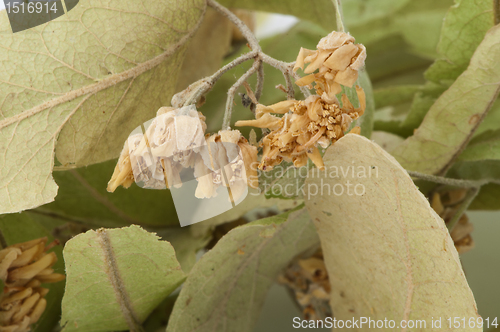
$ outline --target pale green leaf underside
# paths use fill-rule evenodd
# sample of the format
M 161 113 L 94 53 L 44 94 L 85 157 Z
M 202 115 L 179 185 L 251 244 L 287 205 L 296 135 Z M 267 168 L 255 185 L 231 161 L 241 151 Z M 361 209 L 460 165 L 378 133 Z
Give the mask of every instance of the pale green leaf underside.
M 250 332 L 257 319 L 267 291 L 281 270 L 286 267 L 295 256 L 319 244 L 316 232 L 305 208 L 293 212 L 260 220 L 235 228 L 220 240 L 214 248 L 203 256 L 192 269 L 176 302 L 167 327 L 167 332 L 227 332 L 231 331 Z
M 178 287 L 185 277 L 177 260 L 172 246 L 167 241 L 159 241 L 157 236 L 134 225 L 126 228 L 92 230 L 77 236 L 67 242 L 63 251 L 67 276 L 66 289 L 62 303 L 62 316 L 61 321 L 65 332 L 76 331 L 116 331 L 134 329 L 141 324 L 158 304 L 174 290 Z
M 438 99 L 432 106 L 426 115 L 422 123 L 415 133 L 395 149 L 392 153 L 405 169 L 432 174 L 442 174 L 450 167 L 452 162 L 468 142 L 497 97 L 500 87 L 500 68 L 497 64 L 500 57 L 500 25 L 490 29 L 472 57 L 469 67 Z
M 380 147 L 362 136 L 349 134 L 330 147 L 324 156 L 325 166 L 348 170 L 348 174 L 335 177 L 310 176 L 306 182 L 307 186 L 338 186 L 347 186 L 348 182 L 364 186 L 366 192 L 362 195 L 314 195 L 305 202 L 318 231 L 332 288 L 331 297 L 331 307 L 337 319 L 369 317 L 375 320 L 392 319 L 399 323 L 403 319 L 423 319 L 427 321 L 426 331 L 430 330 L 431 318 L 443 317 L 443 323 L 446 318 L 456 316 L 476 319 L 479 317 L 473 295 L 466 281 L 456 249 L 443 221 L 432 209 L 406 172 L 395 159 Z M 482 330 L 470 328 L 466 331 L 477 331 Z M 366 327 L 359 331 L 372 331 Z M 351 170 L 353 166 L 355 170 L 353 176 Z M 360 174 L 364 169 L 365 177 Z
M 128 134 L 141 123 L 153 117 L 160 106 L 167 105 L 174 89 L 186 42 L 199 25 L 205 6 L 203 0 L 179 1 L 172 0 L 143 2 L 110 0 L 105 1 L 83 0 L 69 13 L 38 27 L 12 34 L 6 12 L 0 12 L 0 32 L 1 36 L 0 59 L 0 213 L 15 212 L 34 207 L 52 201 L 58 189 L 51 176 L 57 142 L 57 158 L 64 165 L 81 166 L 116 158 Z
M 425 77 L 429 80 L 446 83 L 452 82 L 466 69 L 470 59 L 476 48 L 482 41 L 486 32 L 493 26 L 493 3 L 490 1 L 476 0 L 456 0 L 455 5 L 450 8 L 445 18 L 438 45 L 439 58 L 435 62 L 425 73 Z

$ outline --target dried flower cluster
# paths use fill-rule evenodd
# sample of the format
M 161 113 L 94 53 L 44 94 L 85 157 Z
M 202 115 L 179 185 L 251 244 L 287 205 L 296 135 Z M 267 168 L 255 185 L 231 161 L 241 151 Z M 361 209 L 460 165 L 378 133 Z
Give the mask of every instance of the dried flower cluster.
M 433 194 L 431 202 L 431 206 L 445 222 L 446 224 L 449 223 L 457 211 L 460 205 L 467 193 L 467 189 L 458 189 Z M 474 242 L 471 236 L 473 229 L 473 224 L 469 222 L 469 219 L 466 214 L 463 214 L 451 232 L 450 235 L 453 240 L 458 253 L 462 254 L 474 248 Z
M 257 169 L 255 164 L 257 163 L 257 148 L 250 145 L 238 130 L 226 130 L 210 136 L 206 140 L 206 144 L 201 150 L 195 165 L 195 176 L 198 180 L 198 185 L 196 191 L 195 196 L 199 198 L 208 198 L 216 196 L 218 187 L 225 186 L 231 190 L 232 199 L 236 201 L 245 193 L 247 185 L 253 188 L 257 188 L 258 184 Z
M 228 131 L 223 131 L 209 137 L 205 136 L 206 125 L 204 116 L 192 105 L 176 109 L 169 107 L 161 108 L 158 112 L 158 116 L 152 120 L 145 133 L 131 134 L 125 144 L 111 179 L 108 184 L 108 191 L 113 192 L 120 184 L 127 188 L 135 181 L 142 188 L 162 189 L 182 186 L 181 171 L 186 168 L 193 168 L 198 184 L 195 196 L 199 198 L 209 198 L 217 195 L 216 191 L 219 186 L 223 185 L 231 189 L 234 198 L 240 197 L 247 185 L 257 187 L 256 167 L 250 166 L 257 161 L 257 149 L 249 144 L 238 130 Z
M 307 75 L 297 82 L 298 85 L 303 86 L 316 82 L 316 89 L 321 96 L 326 100 L 334 100 L 336 94 L 341 92 L 341 85 L 351 87 L 356 81 L 358 77 L 358 71 L 364 66 L 364 62 L 366 58 L 366 48 L 361 44 L 354 44 L 355 39 L 347 33 L 334 31 L 320 40 L 317 46 L 317 50 L 310 50 L 301 48 L 295 64 L 294 71 L 299 68 L 304 69 L 304 64 L 309 64 L 304 71 Z M 318 73 L 313 74 L 317 69 Z
M 39 239 L 12 245 L 0 251 L 0 278 L 5 284 L 3 293 L 0 297 L 0 332 L 24 332 L 30 330 L 30 325 L 37 322 L 46 308 L 47 302 L 44 297 L 49 290 L 41 287 L 41 283 L 51 283 L 64 280 L 65 276 L 54 272 L 52 267 L 57 260 L 55 253 L 47 253 L 47 250 L 51 248 L 55 243 L 50 244 L 46 247 L 47 238 L 39 238 Z
M 355 86 L 360 106 L 356 109 L 345 94 L 341 97 L 342 107 L 336 96 L 341 90 L 340 84 L 352 86 L 357 78 L 359 69 L 363 66 L 366 53 L 364 46 L 356 44 L 351 36 L 345 33 L 334 32 L 320 40 L 317 51 L 306 50 L 302 48 L 297 59 L 295 69 L 304 67 L 304 63 L 310 63 L 304 72 L 311 73 L 318 69 L 318 73 L 309 75 L 297 81 L 297 85 L 309 85 L 314 82 L 317 95 L 313 95 L 304 100 L 288 100 L 269 106 L 257 105 L 256 120 L 238 121 L 235 126 L 252 126 L 262 128 L 267 128 L 272 131 L 262 139 L 263 154 L 259 169 L 268 170 L 285 160 L 294 163 L 295 167 L 306 166 L 309 157 L 318 168 L 324 168 L 323 161 L 318 146 L 324 148 L 342 137 L 353 121 L 363 114 L 366 106 L 365 94 L 362 88 Z M 284 114 L 281 118 L 270 113 L 279 114 Z
M 278 279 L 280 283 L 286 285 L 294 294 L 297 302 L 302 309 L 305 319 L 310 320 L 324 319 L 327 317 L 333 317 L 329 303 L 331 290 L 328 276 L 321 249 L 311 257 L 306 259 L 298 259 L 292 262 Z

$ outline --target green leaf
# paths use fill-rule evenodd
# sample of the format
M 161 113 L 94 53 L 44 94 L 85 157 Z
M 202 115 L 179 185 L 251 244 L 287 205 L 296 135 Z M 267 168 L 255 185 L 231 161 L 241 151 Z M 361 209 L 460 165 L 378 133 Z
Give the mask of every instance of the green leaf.
M 188 331 L 204 332 L 251 331 L 256 321 L 268 290 L 280 271 L 287 266 L 293 258 L 306 250 L 318 245 L 318 238 L 308 214 L 303 208 L 273 217 L 262 219 L 233 229 L 218 242 L 215 247 L 203 256 L 193 268 L 181 291 L 169 321 L 167 332 Z
M 54 240 L 53 236 L 49 232 L 43 225 L 44 221 L 51 218 L 38 215 L 34 213 L 26 212 L 18 214 L 11 214 L 0 216 L 0 230 L 8 245 L 19 243 L 47 236 L 50 242 Z M 48 284 L 43 284 L 42 287 L 49 289 L 49 293 L 45 297 L 47 304 L 46 308 L 40 319 L 35 325 L 33 331 L 40 332 L 52 331 L 59 322 L 61 310 L 61 300 L 63 296 L 65 281 Z M 54 272 L 64 274 L 65 270 L 62 252 L 62 246 L 58 245 L 49 251 L 56 253 L 58 260 L 53 266 Z
M 220 68 L 224 58 L 231 51 L 231 40 L 233 36 L 233 24 L 221 14 L 208 7 L 201 25 L 189 42 L 178 80 L 176 84 L 176 92 L 182 91 L 194 82 L 211 75 Z
M 94 227 L 121 227 L 133 224 L 138 224 L 148 226 L 154 226 L 179 225 L 173 201 L 169 190 L 153 190 L 141 188 L 134 184 L 128 189 L 119 187 L 114 193 L 107 192 L 106 187 L 117 161 L 113 160 L 87 167 L 66 171 L 58 171 L 53 173 L 54 178 L 59 186 L 59 193 L 54 202 L 40 207 L 35 210 L 45 213 L 54 214 L 61 218 L 78 222 Z
M 170 228 L 158 230 L 157 235 L 161 236 L 162 240 L 168 241 L 173 246 L 175 250 L 176 257 L 180 264 L 183 271 L 187 274 L 196 263 L 196 256 L 199 250 L 203 249 L 208 244 L 211 239 L 211 233 L 206 233 L 201 236 L 195 236 L 192 231 L 191 227 L 175 228 Z M 198 224 L 204 224 L 207 221 L 204 221 Z
M 481 1 L 455 0 L 455 5 L 451 7 L 445 17 L 438 46 L 439 57 L 426 73 L 426 79 L 447 85 L 451 84 L 467 67 L 474 52 L 485 36 L 486 32 L 493 26 L 493 5 L 491 1 Z M 497 57 L 492 56 L 493 59 Z
M 500 56 L 500 27 L 496 26 L 487 33 L 485 38 L 476 51 L 467 70 L 446 90 L 432 106 L 414 135 L 410 137 L 394 150 L 393 154 L 406 169 L 432 174 L 442 174 L 448 170 L 456 157 L 468 142 L 497 97 L 500 87 L 500 69 L 497 65 L 497 60 Z
M 478 195 L 468 208 L 474 210 L 499 210 L 498 197 L 500 197 L 500 185 L 496 184 L 487 184 L 481 188 L 481 190 Z
M 76 7 L 65 15 L 35 28 L 11 34 L 6 11 L 0 12 L 0 28 L 3 46 L 0 50 L 0 99 L 2 103 L 0 122 L 0 213 L 17 212 L 51 202 L 57 193 L 57 186 L 51 175 L 54 162 L 54 150 L 57 143 L 57 158 L 62 165 L 86 165 L 111 159 L 117 156 L 126 138 L 133 129 L 154 116 L 159 107 L 169 104 L 183 57 L 186 42 L 197 29 L 205 9 L 205 1 L 180 2 L 173 0 L 143 2 L 111 0 L 105 4 L 94 0 L 81 0 Z
M 161 302 L 184 281 L 185 276 L 177 260 L 172 246 L 167 241 L 159 241 L 157 236 L 134 225 L 126 228 L 92 230 L 77 236 L 67 242 L 63 252 L 66 265 L 67 276 L 66 289 L 62 303 L 62 316 L 61 321 L 65 332 L 74 331 L 106 331 L 129 330 L 138 331 L 141 324 L 156 307 Z
M 413 130 L 419 127 L 426 115 L 429 110 L 439 97 L 445 90 L 443 86 L 435 84 L 431 82 L 427 82 L 421 89 L 421 91 L 417 92 L 414 97 L 412 102 L 407 116 L 401 125 L 401 126 L 411 134 L 413 133 Z
M 327 150 L 324 159 L 328 171 L 317 176 L 310 175 L 306 182 L 308 192 L 306 206 L 318 231 L 332 290 L 330 304 L 336 318 L 344 320 L 369 316 L 372 320 L 426 320 L 428 330 L 431 325 L 430 317 L 446 319 L 455 315 L 475 319 L 479 317 L 473 295 L 467 283 L 456 249 L 443 221 L 432 209 L 427 200 L 419 191 L 405 170 L 383 149 L 369 140 L 359 135 L 346 135 Z M 317 195 L 319 187 L 324 191 L 332 189 L 332 194 Z M 337 176 L 330 176 L 332 168 L 341 169 Z M 366 324 L 360 331 L 372 331 Z M 482 331 L 478 328 L 468 328 L 467 331 Z M 344 188 L 344 193 L 338 196 L 339 188 Z
M 361 1 L 357 1 L 345 1 L 342 3 L 343 7 L 344 18 L 349 27 L 353 27 L 372 22 L 373 20 L 385 18 L 395 15 L 398 11 L 406 6 L 411 0 L 375 0 Z
M 207 236 L 207 234 L 211 234 L 214 228 L 219 225 L 235 220 L 257 209 L 276 207 L 280 211 L 285 211 L 296 207 L 302 202 L 299 199 L 295 200 L 292 199 L 284 200 L 267 195 L 264 187 L 256 189 L 249 188 L 249 192 L 242 202 L 237 205 L 233 208 L 221 214 L 191 226 L 190 229 L 193 235 L 198 238 Z M 268 172 L 262 172 L 259 181 L 261 186 L 263 180 L 267 178 Z

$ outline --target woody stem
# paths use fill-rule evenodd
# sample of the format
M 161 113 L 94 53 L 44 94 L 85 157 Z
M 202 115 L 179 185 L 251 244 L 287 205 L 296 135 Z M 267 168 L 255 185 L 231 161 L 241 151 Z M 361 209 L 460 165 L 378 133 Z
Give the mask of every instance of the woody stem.
M 234 97 L 238 88 L 243 85 L 246 80 L 253 74 L 258 70 L 261 65 L 261 61 L 256 60 L 248 71 L 238 79 L 234 85 L 228 90 L 227 97 L 226 106 L 222 126 L 222 130 L 230 130 L 231 117 L 233 106 L 234 101 Z
M 447 225 L 449 231 L 450 233 L 459 221 L 469 206 L 473 201 L 479 192 L 481 188 L 471 188 L 464 199 L 459 208 L 454 215 L 450 221 Z
M 342 5 L 341 0 L 332 0 L 334 7 L 335 7 L 336 15 L 337 30 L 340 32 L 345 32 L 345 27 L 343 21 Z

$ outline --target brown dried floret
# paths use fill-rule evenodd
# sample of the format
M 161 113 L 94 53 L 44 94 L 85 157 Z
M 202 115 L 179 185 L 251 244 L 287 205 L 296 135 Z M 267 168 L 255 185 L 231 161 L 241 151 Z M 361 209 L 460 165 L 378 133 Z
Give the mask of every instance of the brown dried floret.
M 441 192 L 435 192 L 432 197 L 431 206 L 440 217 L 448 224 L 451 220 L 459 208 L 460 204 L 467 194 L 467 189 L 457 189 Z M 469 217 L 464 213 L 450 233 L 450 235 L 459 254 L 462 254 L 469 251 L 474 248 L 474 242 L 471 235 L 473 231 L 473 224 L 469 222 Z
M 0 297 L 0 331 L 25 332 L 30 330 L 30 325 L 36 323 L 44 311 L 47 304 L 45 297 L 49 290 L 39 286 L 43 283 L 49 283 L 64 280 L 64 274 L 54 273 L 52 267 L 57 260 L 55 253 L 47 253 L 47 250 L 51 248 L 55 243 L 50 244 L 46 247 L 47 237 L 26 242 L 12 245 L 4 249 L 0 250 L 0 278 L 4 283 L 4 290 Z
M 316 81 L 316 89 L 320 88 L 322 92 L 318 91 L 316 93 L 326 100 L 334 100 L 336 94 L 340 93 L 341 89 L 340 85 L 351 87 L 356 81 L 358 77 L 358 71 L 364 66 L 364 62 L 366 58 L 366 48 L 361 44 L 355 44 L 353 37 L 346 33 L 334 31 L 327 36 L 321 39 L 317 46 L 317 50 L 310 50 L 301 48 L 295 64 L 294 71 L 299 68 L 304 69 L 304 64 L 309 64 L 304 71 L 308 75 L 295 82 L 300 86 L 308 86 Z M 318 73 L 314 73 L 317 69 Z
M 342 97 L 343 107 L 338 102 L 330 103 L 316 95 L 311 96 L 303 101 L 288 101 L 269 106 L 258 105 L 256 115 L 257 119 L 236 122 L 236 126 L 252 126 L 271 129 L 270 133 L 262 139 L 263 154 L 259 168 L 263 170 L 269 170 L 283 160 L 293 162 L 295 167 L 305 166 L 309 157 L 318 168 L 323 168 L 324 166 L 318 145 L 324 148 L 341 138 L 354 120 L 363 114 L 366 105 L 364 91 L 360 87 L 356 87 L 360 104 L 360 108 L 354 108 L 346 96 Z M 280 118 L 269 113 L 285 114 Z
M 206 138 L 206 146 L 201 150 L 198 158 L 195 164 L 195 176 L 198 181 L 198 185 L 194 196 L 200 198 L 209 198 L 217 195 L 217 187 L 224 186 L 231 189 L 232 200 L 238 201 L 245 191 L 247 186 L 254 188 L 258 188 L 257 166 L 257 148 L 249 144 L 247 140 L 241 134 L 238 130 L 225 130 Z

